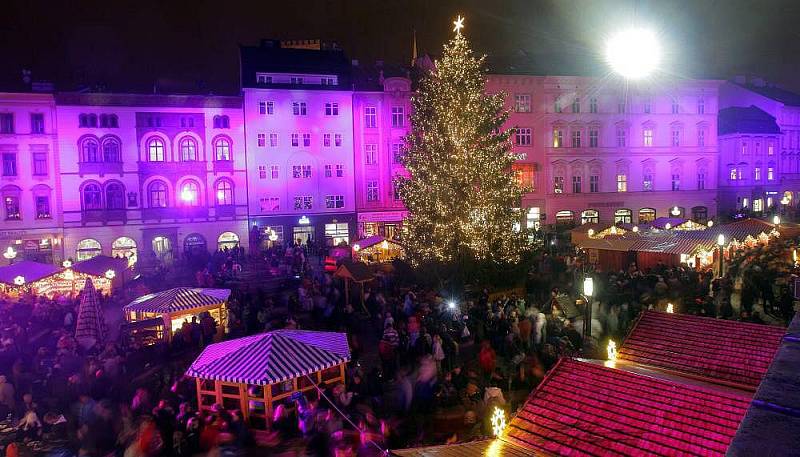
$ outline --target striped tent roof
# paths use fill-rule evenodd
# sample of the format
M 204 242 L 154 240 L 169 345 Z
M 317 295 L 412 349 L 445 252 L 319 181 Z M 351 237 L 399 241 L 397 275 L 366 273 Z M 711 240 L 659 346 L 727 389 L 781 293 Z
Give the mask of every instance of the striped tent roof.
M 265 385 L 280 382 L 329 368 L 350 361 L 350 352 L 346 334 L 342 333 L 297 330 L 279 330 L 208 345 L 186 371 L 188 376 L 219 381 L 255 385 Z
M 180 287 L 145 295 L 134 300 L 124 307 L 124 311 L 145 312 L 150 312 L 166 314 L 214 305 L 226 301 L 232 292 L 228 289 L 198 288 L 188 288 Z

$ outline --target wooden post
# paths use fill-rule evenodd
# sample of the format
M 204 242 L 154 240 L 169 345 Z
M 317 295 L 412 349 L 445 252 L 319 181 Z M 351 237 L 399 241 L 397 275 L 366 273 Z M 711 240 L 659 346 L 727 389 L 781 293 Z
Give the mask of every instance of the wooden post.
M 222 405 L 223 403 L 221 384 L 220 381 L 214 380 L 216 403 Z
M 202 411 L 202 401 L 201 386 L 201 382 L 200 378 L 195 378 L 196 380 L 196 390 L 198 405 L 197 404 L 198 408 L 197 411 L 200 412 Z
M 345 366 L 344 364 L 340 364 L 339 366 L 340 368 L 340 372 L 341 382 L 346 384 L 345 371 Z
M 164 336 L 167 343 L 171 343 L 172 337 L 171 319 L 170 314 L 163 314 L 162 317 L 164 321 Z
M 239 388 L 240 408 L 243 414 L 244 421 L 247 421 L 249 417 L 249 392 L 247 391 L 246 384 L 239 384 Z
M 266 423 L 268 427 L 272 422 L 273 416 L 272 407 L 272 403 L 271 384 L 264 385 L 264 392 Z

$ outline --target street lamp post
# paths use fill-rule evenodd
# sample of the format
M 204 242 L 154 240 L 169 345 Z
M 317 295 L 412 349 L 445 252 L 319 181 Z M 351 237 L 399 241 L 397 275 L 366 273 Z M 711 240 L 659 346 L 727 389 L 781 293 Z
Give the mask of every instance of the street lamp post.
M 586 308 L 585 312 L 583 334 L 584 339 L 591 337 L 592 306 L 591 299 L 593 295 L 593 277 L 585 277 L 583 283 L 583 296 Z
M 724 273 L 724 259 L 723 250 L 725 243 L 725 238 L 724 234 L 719 234 L 717 240 L 717 244 L 719 248 L 719 260 L 720 264 L 719 273 L 719 278 L 723 277 Z

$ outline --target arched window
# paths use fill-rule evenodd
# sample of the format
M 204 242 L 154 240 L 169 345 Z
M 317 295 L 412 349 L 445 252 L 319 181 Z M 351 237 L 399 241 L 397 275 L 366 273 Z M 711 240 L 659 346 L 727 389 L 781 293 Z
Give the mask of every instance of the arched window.
M 101 254 L 101 245 L 97 240 L 93 239 L 84 239 L 79 242 L 77 246 L 76 253 L 76 260 L 79 261 L 90 259 Z
M 621 223 L 628 224 L 632 223 L 632 211 L 629 209 L 619 209 L 615 211 L 614 224 Z
M 159 138 L 153 138 L 148 141 L 147 145 L 148 155 L 148 161 L 153 162 L 163 162 L 165 159 L 165 149 L 163 140 Z
M 556 213 L 556 224 L 572 224 L 574 221 L 574 212 L 566 210 L 563 210 Z
M 113 241 L 112 246 L 112 257 L 122 257 L 128 259 L 128 265 L 131 266 L 135 264 L 137 260 L 137 245 L 135 241 L 128 237 L 120 237 Z
M 229 128 L 229 117 L 226 115 L 217 115 L 219 116 L 214 116 L 213 121 L 213 127 L 216 128 Z
M 180 141 L 181 161 L 197 161 L 197 144 L 193 138 L 189 137 L 185 137 Z
M 692 208 L 692 218 L 695 222 L 702 223 L 706 223 L 708 218 L 708 211 L 707 207 L 703 206 L 697 206 Z
M 652 208 L 640 208 L 638 215 L 638 220 L 640 224 L 650 223 L 655 220 L 656 216 L 656 210 Z
M 124 190 L 121 184 L 112 182 L 106 185 L 106 208 L 110 210 L 116 210 L 125 208 L 124 196 Z
M 101 158 L 99 152 L 98 142 L 92 138 L 87 138 L 82 142 L 81 146 L 82 158 L 83 162 L 100 162 Z
M 104 162 L 117 163 L 121 161 L 120 150 L 120 146 L 119 141 L 113 138 L 110 138 L 103 141 L 103 158 Z
M 231 205 L 233 204 L 233 187 L 231 182 L 227 180 L 220 180 L 216 186 L 216 201 L 218 206 Z
M 92 183 L 84 186 L 83 190 L 83 194 L 84 210 L 98 210 L 102 209 L 102 205 L 101 190 L 99 185 Z
M 110 114 L 108 120 L 108 127 L 113 128 L 117 128 L 118 126 L 118 116 L 115 114 Z
M 88 123 L 89 127 L 97 127 L 98 125 L 98 119 L 96 114 L 89 114 L 88 117 Z
M 108 127 L 108 116 L 105 114 L 101 114 L 99 117 L 100 123 L 100 127 L 104 128 Z
M 219 138 L 214 142 L 215 156 L 215 161 L 231 161 L 230 141 L 225 138 Z
M 223 232 L 218 238 L 218 247 L 220 250 L 227 249 L 233 249 L 239 245 L 239 237 L 236 233 L 232 232 Z
M 590 209 L 582 212 L 581 217 L 581 224 L 592 223 L 599 223 L 599 212 L 596 210 Z
M 214 116 L 213 119 L 213 128 L 220 128 L 220 116 Z
M 88 116 L 85 114 L 80 114 L 79 117 L 79 127 L 83 128 L 88 127 Z
M 148 187 L 148 206 L 151 208 L 163 208 L 168 206 L 167 191 L 167 187 L 164 182 L 156 180 L 150 183 Z
M 180 189 L 180 199 L 185 206 L 199 206 L 199 193 L 200 189 L 198 184 L 194 180 L 190 180 L 183 183 Z

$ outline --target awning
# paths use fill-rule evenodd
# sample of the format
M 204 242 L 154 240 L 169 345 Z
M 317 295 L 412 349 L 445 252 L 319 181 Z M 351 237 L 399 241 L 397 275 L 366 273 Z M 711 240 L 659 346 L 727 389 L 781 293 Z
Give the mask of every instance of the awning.
M 270 332 L 209 345 L 192 364 L 186 372 L 188 376 L 219 381 L 255 385 L 265 385 L 284 381 L 326 369 L 350 361 L 350 352 L 346 334 L 342 333 L 296 330 L 278 330 Z
M 134 300 L 122 309 L 127 312 L 147 312 L 164 314 L 168 314 L 197 308 L 201 308 L 225 302 L 232 292 L 228 289 L 196 288 L 175 288 L 164 291 L 145 295 Z

